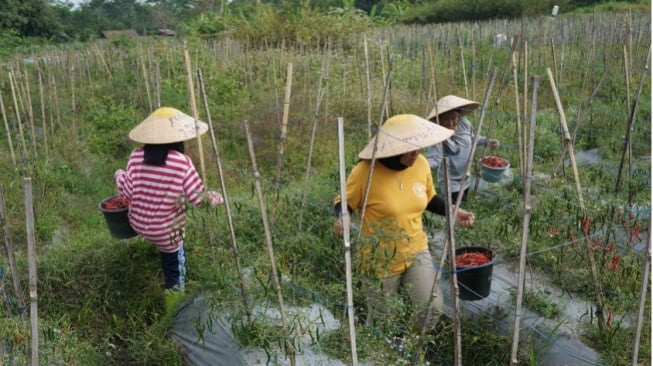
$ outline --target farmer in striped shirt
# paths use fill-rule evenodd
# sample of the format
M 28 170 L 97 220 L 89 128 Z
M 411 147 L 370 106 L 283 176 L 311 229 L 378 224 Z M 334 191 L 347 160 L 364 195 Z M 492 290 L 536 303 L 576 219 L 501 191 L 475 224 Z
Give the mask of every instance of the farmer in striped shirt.
M 185 273 L 184 236 L 186 219 L 185 212 L 185 200 L 198 207 L 206 198 L 213 207 L 222 203 L 224 199 L 216 192 L 205 192 L 205 187 L 190 158 L 184 154 L 184 141 L 194 138 L 208 131 L 208 125 L 195 119 L 173 108 L 164 107 L 158 109 L 129 133 L 129 139 L 145 145 L 135 149 L 130 155 L 126 170 L 120 169 L 115 172 L 115 179 L 120 195 L 131 200 L 129 211 L 129 220 L 132 227 L 139 235 L 155 244 L 159 250 L 166 289 L 183 290 Z

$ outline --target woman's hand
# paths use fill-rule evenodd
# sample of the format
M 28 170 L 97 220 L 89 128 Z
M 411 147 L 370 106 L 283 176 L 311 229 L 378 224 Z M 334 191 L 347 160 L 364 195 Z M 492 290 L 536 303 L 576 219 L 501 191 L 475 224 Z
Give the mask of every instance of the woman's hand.
M 500 142 L 498 140 L 494 139 L 488 139 L 488 146 L 492 148 L 496 148 L 500 146 Z
M 458 209 L 456 216 L 456 221 L 459 226 L 464 227 L 473 227 L 474 225 L 474 220 L 475 218 L 473 213 L 466 211 L 462 209 Z
M 333 231 L 334 235 L 339 236 L 337 237 L 342 237 L 344 232 L 342 215 L 334 222 L 333 227 Z
M 217 192 L 213 191 L 208 191 L 207 194 L 209 202 L 212 208 L 216 208 L 215 207 L 224 203 L 224 200 L 221 194 Z

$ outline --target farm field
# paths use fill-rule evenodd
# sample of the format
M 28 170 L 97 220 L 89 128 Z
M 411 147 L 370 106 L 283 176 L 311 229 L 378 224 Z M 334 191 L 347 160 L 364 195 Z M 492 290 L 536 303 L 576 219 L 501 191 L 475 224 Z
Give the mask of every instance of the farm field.
M 124 167 L 134 144 L 126 137 L 129 131 L 159 106 L 172 106 L 211 124 L 211 132 L 185 146 L 209 187 L 222 192 L 228 202 L 216 209 L 190 208 L 187 236 L 187 299 L 205 295 L 219 313 L 229 318 L 229 329 L 238 347 L 263 349 L 271 364 L 289 364 L 305 344 L 345 364 L 453 364 L 458 351 L 465 365 L 506 365 L 515 357 L 522 364 L 541 365 L 542 357 L 557 345 L 546 343 L 572 324 L 577 339 L 598 353 L 596 360 L 578 359 L 579 365 L 649 365 L 651 354 L 650 238 L 651 218 L 651 17 L 649 13 L 598 14 L 421 26 L 396 26 L 343 35 L 339 40 L 300 39 L 261 44 L 241 42 L 229 37 L 121 39 L 23 54 L 2 64 L 0 99 L 4 127 L 0 135 L 0 176 L 2 227 L 7 248 L 0 260 L 0 287 L 6 316 L 0 322 L 0 364 L 26 365 L 34 358 L 31 334 L 38 334 L 40 364 L 91 365 L 183 365 L 183 353 L 168 335 L 175 317 L 165 310 L 158 255 L 152 244 L 141 238 L 118 240 L 110 235 L 97 203 L 116 193 L 113 171 Z M 510 161 L 510 173 L 499 183 L 480 180 L 479 163 L 472 166 L 475 187 L 466 208 L 477 215 L 474 229 L 454 229 L 455 246 L 483 246 L 497 252 L 497 265 L 513 276 L 522 275 L 523 289 L 506 289 L 500 305 L 488 298 L 483 311 L 455 313 L 432 334 L 411 334 L 399 348 L 390 341 L 411 310 L 398 303 L 388 329 L 372 328 L 362 322 L 366 310 L 358 273 L 353 272 L 353 305 L 347 302 L 344 245 L 330 231 L 335 218 L 332 203 L 339 191 L 338 120 L 342 119 L 346 171 L 356 163 L 358 153 L 385 119 L 399 113 L 426 115 L 438 98 L 453 93 L 482 103 L 468 118 L 482 135 L 500 140 L 501 146 L 490 151 L 479 145 L 474 161 L 491 154 Z M 296 316 L 277 323 L 255 310 L 305 307 L 321 305 L 339 321 L 339 328 L 323 333 Z M 514 315 L 522 311 L 553 324 L 543 336 L 534 332 L 514 340 Z M 436 253 L 444 248 L 445 218 L 427 214 L 424 221 Z M 561 308 L 570 298 L 584 310 L 570 319 Z M 454 325 L 460 320 L 462 347 L 456 352 Z M 355 315 L 353 331 L 348 325 L 348 309 Z M 440 268 L 443 278 L 451 274 L 445 263 Z

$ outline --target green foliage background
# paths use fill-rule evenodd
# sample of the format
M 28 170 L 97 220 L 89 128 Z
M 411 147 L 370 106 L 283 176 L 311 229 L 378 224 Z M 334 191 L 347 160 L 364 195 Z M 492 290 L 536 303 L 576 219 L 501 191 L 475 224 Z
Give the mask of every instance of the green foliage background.
M 587 319 L 586 337 L 608 364 L 627 364 L 633 340 L 632 315 L 638 300 L 642 256 L 628 236 L 637 227 L 642 236 L 650 229 L 650 77 L 646 77 L 646 51 L 650 38 L 650 12 L 561 16 L 554 22 L 549 16 L 489 21 L 376 27 L 377 19 L 361 13 L 350 3 L 320 13 L 309 7 L 237 4 L 228 12 L 209 12 L 180 26 L 181 38 L 123 38 L 89 43 L 25 48 L 5 59 L 0 87 L 7 126 L 0 135 L 0 182 L 7 213 L 6 231 L 14 245 L 24 300 L 28 300 L 24 195 L 25 176 L 33 185 L 38 271 L 40 360 L 45 364 L 88 365 L 179 365 L 182 358 L 167 334 L 171 319 L 164 309 L 158 256 L 152 245 L 140 238 L 118 241 L 110 237 L 96 204 L 115 191 L 113 172 L 124 165 L 133 145 L 125 135 L 158 105 L 175 106 L 190 113 L 188 79 L 183 54 L 189 52 L 200 119 L 211 122 L 216 134 L 242 266 L 248 270 L 247 288 L 250 304 L 276 303 L 260 210 L 243 121 L 249 121 L 284 296 L 289 304 L 300 305 L 319 301 L 344 321 L 342 243 L 331 235 L 332 201 L 338 190 L 336 118 L 345 119 L 346 168 L 356 163 L 356 154 L 383 115 L 385 81 L 391 81 L 386 98 L 388 113 L 426 113 L 440 94 L 457 94 L 481 101 L 493 69 L 506 79 L 501 97 L 495 84 L 482 133 L 502 140 L 501 151 L 516 169 L 520 162 L 515 120 L 527 121 L 528 114 L 516 110 L 512 84 L 533 86 L 533 77 L 539 77 L 534 181 L 528 262 L 534 273 L 548 273 L 557 287 L 592 301 L 593 284 L 588 273 L 584 234 L 593 240 L 607 307 L 616 317 L 610 331 L 599 331 L 595 319 Z M 209 294 L 225 313 L 244 319 L 226 211 L 202 208 L 189 210 L 188 251 L 188 295 Z M 517 261 L 523 218 L 523 181 L 518 177 L 505 185 L 492 187 L 472 199 L 469 209 L 477 214 L 475 229 L 456 231 L 458 245 L 481 243 L 495 249 L 508 264 Z M 578 111 L 588 108 L 574 145 L 579 150 L 599 149 L 606 166 L 584 166 L 579 173 L 592 226 L 586 234 L 581 224 L 576 187 L 568 166 L 551 178 L 561 152 L 560 118 L 544 70 L 552 66 L 570 126 L 576 127 Z M 462 322 L 466 344 L 488 352 L 474 352 L 474 364 L 507 364 L 511 338 L 495 333 L 495 323 L 507 315 L 490 313 Z M 7 315 L 0 323 L 6 362 L 29 364 L 29 325 L 21 319 L 9 273 L 5 271 L 3 307 Z M 237 323 L 232 330 L 241 344 L 259 345 L 269 350 L 291 336 L 263 319 Z M 408 357 L 390 348 L 375 330 L 358 323 L 359 356 L 376 363 L 406 364 Z M 508 47 L 497 47 L 493 40 L 498 30 L 529 44 L 529 78 L 524 77 L 523 43 L 518 43 L 519 74 L 513 80 Z M 216 157 L 210 139 L 205 135 L 202 152 L 193 141 L 187 148 L 197 166 L 201 155 L 206 161 L 207 186 L 220 188 Z M 637 95 L 639 103 L 621 188 L 615 193 L 615 179 L 624 145 L 623 134 L 628 108 Z M 283 163 L 279 171 L 279 133 L 288 65 L 293 64 L 290 116 Z M 332 356 L 347 360 L 349 353 L 345 327 L 336 335 L 315 335 L 316 343 Z M 443 321 L 441 332 L 429 335 L 435 350 L 446 358 L 452 355 L 451 326 Z M 646 315 L 640 360 L 650 358 L 650 317 Z M 623 67 L 624 44 L 631 53 L 631 82 L 626 90 Z M 520 360 L 532 358 L 537 341 L 524 339 Z M 442 218 L 426 215 L 429 231 L 444 230 Z M 608 76 L 590 108 L 585 104 L 604 73 Z M 619 272 L 606 269 L 615 255 L 621 256 Z M 196 72 L 201 69 L 206 97 L 200 94 Z M 407 310 L 398 304 L 396 323 L 400 325 Z M 363 311 L 361 293 L 356 293 L 357 310 Z M 93 2 L 79 11 L 88 11 L 102 2 Z

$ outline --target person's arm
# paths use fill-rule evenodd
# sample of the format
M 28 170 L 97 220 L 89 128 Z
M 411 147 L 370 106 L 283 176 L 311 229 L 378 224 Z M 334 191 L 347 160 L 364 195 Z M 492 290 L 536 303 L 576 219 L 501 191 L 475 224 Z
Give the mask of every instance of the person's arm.
M 446 214 L 446 203 L 444 199 L 436 195 L 431 199 L 427 205 L 426 209 L 430 212 L 443 216 L 447 215 Z M 456 215 L 456 223 L 463 227 L 472 227 L 474 224 L 474 214 L 463 209 L 459 208 Z M 455 205 L 451 205 L 451 211 L 449 212 L 454 212 L 456 207 Z
M 431 170 L 435 171 L 438 169 L 441 163 L 442 159 L 441 144 L 436 144 L 436 145 L 428 147 L 425 152 L 425 156 L 429 163 Z

